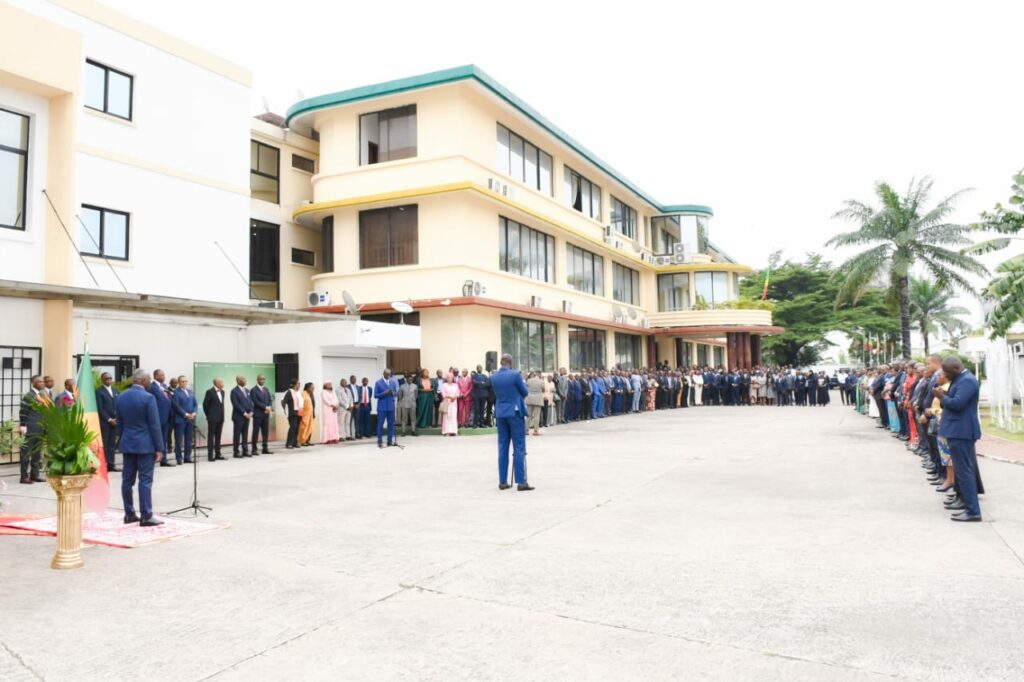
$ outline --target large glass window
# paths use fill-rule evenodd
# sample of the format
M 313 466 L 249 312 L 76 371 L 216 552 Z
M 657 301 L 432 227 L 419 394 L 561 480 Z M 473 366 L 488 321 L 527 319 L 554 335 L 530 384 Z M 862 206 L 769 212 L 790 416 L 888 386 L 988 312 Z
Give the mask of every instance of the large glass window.
M 547 282 L 554 282 L 555 241 L 553 237 L 503 217 L 499 217 L 499 265 L 501 270 Z
M 321 247 L 322 261 L 322 272 L 327 273 L 334 271 L 334 225 L 333 216 L 327 216 L 322 221 Z
M 278 300 L 280 255 L 279 250 L 280 229 L 277 225 L 258 220 L 252 219 L 250 225 L 250 298 L 258 300 Z
M 86 64 L 84 100 L 87 107 L 129 120 L 132 116 L 133 76 L 124 73 L 93 61 L 87 59 Z
M 79 249 L 82 254 L 107 257 L 111 259 L 128 260 L 129 214 L 122 212 L 83 204 L 80 217 L 82 222 L 79 243 Z
M 575 370 L 604 368 L 605 364 L 605 331 L 581 327 L 570 326 L 568 332 L 570 360 L 570 368 Z
M 315 160 L 293 153 L 291 157 L 291 163 L 293 168 L 312 174 L 315 170 Z
M 653 247 L 657 253 L 669 254 L 673 253 L 674 244 L 681 240 L 682 229 L 680 220 L 680 216 L 659 216 L 652 218 L 652 225 L 654 233 L 653 238 Z
M 611 209 L 611 225 L 614 230 L 632 239 L 637 239 L 637 211 L 614 197 L 610 197 Z
M 709 346 L 706 344 L 698 344 L 697 349 L 697 363 L 701 368 L 709 366 L 709 356 L 708 352 Z
M 505 316 L 501 316 L 501 339 L 502 353 L 508 353 L 513 357 L 513 368 L 528 371 L 554 372 L 557 364 L 556 351 L 556 323 Z
M 29 118 L 23 115 L 0 109 L 0 227 L 13 229 L 24 230 L 26 223 L 25 213 L 26 209 L 29 128 Z
M 280 151 L 276 148 L 251 139 L 250 190 L 253 198 L 276 204 L 279 203 L 279 185 Z
M 613 263 L 613 298 L 618 301 L 633 305 L 639 305 L 639 273 L 635 270 L 624 266 L 617 263 Z
M 568 243 L 566 247 L 567 257 L 567 284 L 569 288 L 604 297 L 604 266 L 602 257 Z
M 360 115 L 360 165 L 369 165 L 383 162 L 416 157 L 417 153 L 417 137 L 416 104 Z
M 728 293 L 728 281 L 729 273 L 723 272 L 696 272 L 695 277 L 695 288 L 698 303 L 705 303 L 712 308 L 730 300 Z
M 567 166 L 564 170 L 565 191 L 567 203 L 578 211 L 596 220 L 601 221 L 601 188 L 579 174 Z
M 672 312 L 690 309 L 690 300 L 689 296 L 690 286 L 690 273 L 658 274 L 658 308 L 660 312 Z
M 497 164 L 499 171 L 550 196 L 552 189 L 552 157 L 548 154 L 498 123 L 497 128 Z
M 725 349 L 720 346 L 714 346 L 714 362 L 716 367 L 724 367 L 725 363 Z
M 418 207 L 414 204 L 409 205 L 364 211 L 359 213 L 360 231 L 360 269 L 416 264 L 418 260 Z
M 641 336 L 637 335 L 615 332 L 615 364 L 621 368 L 628 369 L 639 367 L 641 363 L 642 341 Z

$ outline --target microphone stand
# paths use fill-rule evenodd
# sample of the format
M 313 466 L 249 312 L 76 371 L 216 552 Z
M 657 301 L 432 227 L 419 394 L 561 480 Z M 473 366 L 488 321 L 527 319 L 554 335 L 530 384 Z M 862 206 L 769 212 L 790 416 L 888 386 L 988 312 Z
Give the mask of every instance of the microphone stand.
M 194 517 L 201 513 L 205 517 L 209 517 L 208 512 L 212 512 L 212 508 L 200 504 L 198 498 L 198 457 L 196 452 L 197 434 L 201 436 L 206 440 L 207 436 L 200 431 L 194 422 L 192 422 L 193 438 L 192 437 L 193 445 L 192 459 L 193 469 L 193 488 L 191 502 L 189 505 L 166 513 L 167 516 L 177 514 L 188 510 L 192 511 Z

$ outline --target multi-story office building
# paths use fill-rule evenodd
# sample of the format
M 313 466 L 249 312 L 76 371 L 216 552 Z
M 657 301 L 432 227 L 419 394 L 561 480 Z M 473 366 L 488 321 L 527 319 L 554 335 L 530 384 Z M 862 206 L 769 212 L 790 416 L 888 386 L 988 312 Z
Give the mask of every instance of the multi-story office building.
M 295 155 L 278 159 L 266 151 L 284 138 L 282 128 L 253 121 L 248 114 L 251 96 L 249 71 L 90 0 L 0 0 L 0 347 L 0 420 L 16 417 L 18 403 L 32 373 L 47 373 L 59 381 L 74 375 L 87 336 L 95 367 L 112 371 L 120 380 L 138 366 L 191 375 L 194 363 L 273 363 L 299 370 L 297 378 L 318 382 L 354 372 L 371 376 L 385 363 L 387 348 L 418 348 L 418 329 L 303 311 L 304 299 L 289 299 L 267 289 L 269 279 L 306 292 L 320 241 L 319 231 L 288 229 L 279 235 L 265 226 L 281 221 L 282 201 L 293 207 L 309 197 L 317 143 L 291 135 Z M 256 305 L 263 298 L 284 298 L 292 310 Z M 284 258 L 263 247 L 273 242 Z
M 657 363 L 749 366 L 759 360 L 761 335 L 777 332 L 769 311 L 734 308 L 739 278 L 751 269 L 735 262 L 706 239 L 710 207 L 661 204 L 475 66 L 467 66 L 302 100 L 289 109 L 285 123 L 289 133 L 318 141 L 310 201 L 293 208 L 294 230 L 319 230 L 321 260 L 308 288 L 323 295 L 317 310 L 340 311 L 339 298 L 344 290 L 357 302 L 362 319 L 396 319 L 390 303 L 403 300 L 416 310 L 405 320 L 421 327 L 422 351 L 406 363 L 431 368 L 483 364 L 486 351 L 510 351 L 521 368 L 549 371 L 561 367 L 642 366 Z

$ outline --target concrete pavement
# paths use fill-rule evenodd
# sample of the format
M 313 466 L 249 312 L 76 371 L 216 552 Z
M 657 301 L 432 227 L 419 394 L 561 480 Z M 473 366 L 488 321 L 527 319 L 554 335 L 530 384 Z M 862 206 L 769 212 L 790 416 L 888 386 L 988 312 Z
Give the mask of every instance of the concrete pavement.
M 407 439 L 406 451 L 364 445 L 314 449 L 201 465 L 201 498 L 231 529 L 132 550 L 87 547 L 85 569 L 62 574 L 47 568 L 55 546 L 51 538 L 0 537 L 0 561 L 7 582 L 0 601 L 0 678 L 20 680 L 352 680 L 573 679 L 858 680 L 867 679 L 1018 680 L 1024 678 L 1024 467 L 983 459 L 985 524 L 952 524 L 913 455 L 854 411 L 835 404 L 826 408 L 700 408 L 624 417 L 554 428 L 528 440 L 531 493 L 499 492 L 492 437 Z M 157 469 L 156 507 L 169 510 L 189 502 L 190 471 Z M 19 486 L 9 477 L 9 513 L 41 513 L 54 509 L 48 486 Z

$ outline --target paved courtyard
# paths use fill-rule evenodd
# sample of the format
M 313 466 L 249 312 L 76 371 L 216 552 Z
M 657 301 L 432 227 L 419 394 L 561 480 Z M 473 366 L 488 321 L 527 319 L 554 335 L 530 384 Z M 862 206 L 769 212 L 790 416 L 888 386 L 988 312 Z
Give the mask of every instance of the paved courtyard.
M 1024 680 L 1024 467 L 987 460 L 980 464 L 990 493 L 982 501 L 985 524 L 953 524 L 904 447 L 848 409 L 835 405 L 823 409 L 701 408 L 621 418 L 552 429 L 528 441 L 532 492 L 497 491 L 493 436 L 408 439 L 405 451 L 360 444 L 201 465 L 201 498 L 230 529 L 131 550 L 87 546 L 85 569 L 61 574 L 48 568 L 55 541 L 36 537 L 0 537 L 5 586 L 0 599 L 0 680 L 597 680 L 855 680 L 881 678 L 961 680 Z M 161 511 L 189 502 L 190 469 L 157 469 L 156 502 Z M 53 508 L 48 486 L 21 486 L 7 476 L 9 513 L 42 513 Z

